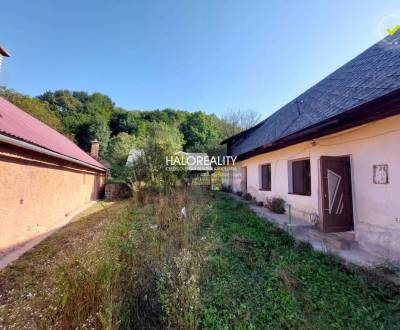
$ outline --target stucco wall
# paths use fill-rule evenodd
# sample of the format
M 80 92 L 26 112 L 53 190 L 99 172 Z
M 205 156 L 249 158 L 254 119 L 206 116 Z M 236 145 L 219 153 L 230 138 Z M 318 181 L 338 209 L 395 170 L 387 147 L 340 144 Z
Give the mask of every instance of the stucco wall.
M 85 204 L 101 196 L 105 178 L 103 174 L 78 166 L 74 164 L 4 144 L 0 143 L 0 252 L 5 251 L 39 236 L 63 223 L 64 216 Z
M 399 145 L 400 137 L 400 116 L 395 116 L 335 134 L 310 141 L 258 156 L 242 161 L 241 166 L 247 166 L 248 170 L 247 187 L 248 191 L 259 200 L 263 201 L 270 196 L 280 196 L 292 205 L 294 215 L 309 221 L 321 215 L 320 180 L 320 156 L 334 156 L 349 155 L 351 160 L 352 187 L 354 222 L 356 238 L 361 245 L 372 251 L 383 255 L 389 259 L 400 260 L 400 149 Z M 292 195 L 288 193 L 288 161 L 303 158 L 310 158 L 311 166 L 311 196 Z M 260 191 L 260 164 L 271 163 L 272 191 Z M 373 165 L 387 164 L 389 171 L 389 184 L 373 184 Z M 240 189 L 240 184 L 236 180 L 234 190 Z

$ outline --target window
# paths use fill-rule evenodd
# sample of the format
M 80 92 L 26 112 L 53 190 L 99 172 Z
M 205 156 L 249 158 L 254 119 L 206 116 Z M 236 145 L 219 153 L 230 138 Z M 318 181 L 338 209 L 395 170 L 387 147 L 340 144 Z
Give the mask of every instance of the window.
M 261 190 L 264 190 L 271 191 L 271 164 L 264 164 L 266 165 L 261 165 Z
M 310 196 L 311 194 L 311 183 L 310 162 L 311 161 L 308 159 L 292 161 L 289 164 L 289 193 L 301 195 L 305 195 Z

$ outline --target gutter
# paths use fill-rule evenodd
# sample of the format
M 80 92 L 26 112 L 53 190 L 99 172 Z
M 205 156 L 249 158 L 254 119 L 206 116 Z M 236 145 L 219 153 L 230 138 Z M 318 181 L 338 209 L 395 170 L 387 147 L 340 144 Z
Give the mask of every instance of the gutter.
M 3 142 L 9 144 L 26 149 L 43 154 L 68 161 L 87 167 L 89 167 L 98 171 L 101 170 L 102 172 L 106 172 L 106 170 L 100 167 L 95 166 L 68 156 L 65 156 L 59 153 L 51 151 L 47 149 L 37 146 L 31 144 L 26 142 L 0 134 L 0 142 Z

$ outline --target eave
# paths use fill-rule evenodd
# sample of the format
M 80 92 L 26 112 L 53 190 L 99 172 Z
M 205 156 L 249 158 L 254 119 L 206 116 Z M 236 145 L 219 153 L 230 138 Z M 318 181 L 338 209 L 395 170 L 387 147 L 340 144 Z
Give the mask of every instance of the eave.
M 400 114 L 400 89 L 392 92 L 340 114 L 327 119 L 318 123 L 279 139 L 270 144 L 266 144 L 239 155 L 237 160 L 243 160 L 265 153 L 281 149 L 293 145 L 335 133 L 374 121 Z
M 104 168 L 102 168 L 85 162 L 50 150 L 42 147 L 16 138 L 5 134 L 0 132 L 0 142 L 6 143 L 12 145 L 25 149 L 39 153 L 56 158 L 68 161 L 100 172 L 106 173 L 108 171 Z
M 0 47 L 0 55 L 6 57 L 10 57 L 11 55 L 4 49 Z

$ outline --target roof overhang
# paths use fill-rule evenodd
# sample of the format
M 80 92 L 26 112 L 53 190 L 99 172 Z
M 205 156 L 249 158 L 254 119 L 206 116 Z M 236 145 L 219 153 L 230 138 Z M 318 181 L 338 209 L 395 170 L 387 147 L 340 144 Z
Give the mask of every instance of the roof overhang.
M 11 55 L 4 49 L 0 47 L 0 55 L 4 56 L 5 57 L 10 57 Z
M 26 149 L 43 154 L 49 156 L 68 161 L 86 167 L 91 168 L 97 171 L 105 172 L 107 171 L 105 168 L 99 167 L 93 165 L 76 159 L 47 149 L 15 138 L 0 133 L 0 142 L 2 142 Z
M 262 121 L 254 126 L 240 132 L 234 135 L 227 138 L 221 142 L 220 141 L 220 145 L 222 145 L 234 140 L 255 129 L 262 125 L 265 121 L 266 119 Z
M 296 144 L 314 139 L 365 124 L 374 121 L 400 114 L 400 90 L 396 90 L 381 97 L 370 101 L 338 115 L 327 119 L 277 140 L 272 143 L 261 146 L 239 155 L 236 160 L 244 160 L 255 156 L 261 154 L 277 150 Z

